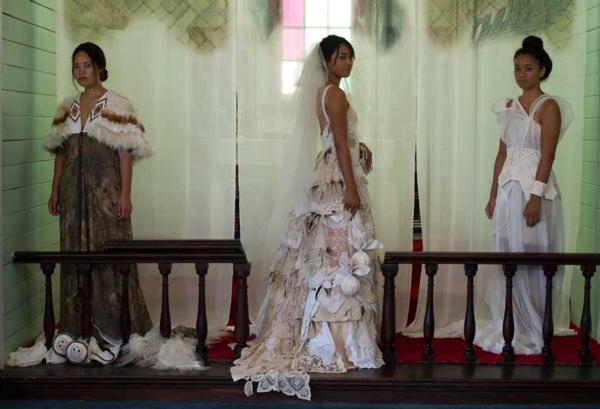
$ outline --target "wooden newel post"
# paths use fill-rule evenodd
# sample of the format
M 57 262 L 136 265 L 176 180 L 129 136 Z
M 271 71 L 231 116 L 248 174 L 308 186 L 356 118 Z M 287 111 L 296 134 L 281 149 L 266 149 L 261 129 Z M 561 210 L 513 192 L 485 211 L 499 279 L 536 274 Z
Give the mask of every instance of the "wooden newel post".
M 426 263 L 426 273 L 428 280 L 426 310 L 424 320 L 424 344 L 422 354 L 424 361 L 431 362 L 434 360 L 434 350 L 432 344 L 435 329 L 434 306 L 434 277 L 437 272 L 439 266 L 435 263 Z
M 160 333 L 162 337 L 166 338 L 170 338 L 171 328 L 170 306 L 169 301 L 169 286 L 168 277 L 171 272 L 172 264 L 170 263 L 159 263 L 159 270 L 162 277 L 162 297 L 161 306 L 160 329 Z
M 467 301 L 464 324 L 464 335 L 465 339 L 464 356 L 466 362 L 476 362 L 476 356 L 473 344 L 476 330 L 476 327 L 474 311 L 474 278 L 478 268 L 478 264 L 465 264 L 465 273 L 467 277 Z
M 129 304 L 129 278 L 131 267 L 129 264 L 118 265 L 118 270 L 121 277 L 121 311 L 120 322 L 122 339 L 124 344 L 127 344 L 130 338 L 131 330 L 131 320 Z
M 45 344 L 49 350 L 52 346 L 55 329 L 55 318 L 53 308 L 52 279 L 52 275 L 55 268 L 55 263 L 41 263 L 41 268 L 45 278 L 45 297 L 44 320 L 44 333 L 46 341 Z
M 241 350 L 247 346 L 247 342 L 249 335 L 249 314 L 248 310 L 247 279 L 250 273 L 250 264 L 234 264 L 234 274 L 237 284 L 236 318 L 234 335 L 236 343 L 234 354 L 235 359 L 239 358 L 241 354 Z
M 584 288 L 584 298 L 583 307 L 580 325 L 581 339 L 581 347 L 579 353 L 582 363 L 591 363 L 593 358 L 589 346 L 591 327 L 591 307 L 590 303 L 591 289 L 591 279 L 596 271 L 596 266 L 592 264 L 586 264 L 581 267 L 583 275 L 585 279 Z
M 207 331 L 208 333 L 207 326 L 206 301 L 205 294 L 205 278 L 208 271 L 208 264 L 204 263 L 196 263 L 195 265 L 198 278 L 198 307 L 196 325 L 197 344 L 196 351 L 197 354 L 205 364 L 207 360 L 207 349 L 206 345 Z
M 382 312 L 382 327 L 383 357 L 386 365 L 392 365 L 396 363 L 395 354 L 395 337 L 396 333 L 395 312 L 395 278 L 400 267 L 396 264 L 382 264 L 382 273 L 384 277 L 383 311 Z
M 542 356 L 544 364 L 549 364 L 553 363 L 552 341 L 554 332 L 553 319 L 553 285 L 552 281 L 557 271 L 557 265 L 551 264 L 543 266 L 544 272 L 546 279 L 546 292 L 545 307 L 543 325 L 543 335 L 544 345 L 542 349 Z
M 514 362 L 514 350 L 512 344 L 514 336 L 514 324 L 512 294 L 513 286 L 513 278 L 517 270 L 517 265 L 512 264 L 504 265 L 504 273 L 506 280 L 505 309 L 503 323 L 503 337 L 505 343 L 503 349 L 504 362 L 509 363 Z

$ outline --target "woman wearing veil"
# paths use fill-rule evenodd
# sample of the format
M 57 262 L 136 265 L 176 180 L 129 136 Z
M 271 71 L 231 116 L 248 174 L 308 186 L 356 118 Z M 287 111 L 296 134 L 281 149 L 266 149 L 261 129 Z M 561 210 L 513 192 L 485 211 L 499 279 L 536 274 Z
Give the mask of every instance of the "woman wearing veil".
M 357 368 L 378 368 L 384 363 L 376 341 L 377 337 L 375 283 L 378 267 L 377 256 L 370 251 L 382 246 L 375 238 L 366 175 L 370 169 L 369 151 L 358 141 L 356 133 L 357 116 L 339 86 L 340 80 L 350 75 L 354 58 L 353 46 L 342 37 L 329 35 L 306 56 L 294 97 L 296 116 L 292 141 L 284 161 L 287 180 L 281 180 L 282 198 L 276 207 L 280 209 L 291 200 L 296 201 L 286 209 L 294 209 L 289 216 L 286 234 L 270 273 L 269 288 L 258 317 L 258 336 L 251 346 L 242 351 L 241 358 L 235 361 L 231 371 L 234 380 L 246 379 L 245 393 L 250 396 L 253 392 L 253 382 L 258 382 L 257 392 L 277 391 L 310 401 L 309 372 L 338 373 Z M 323 145 L 313 170 L 308 166 L 317 151 L 316 138 L 319 131 Z M 279 218 L 276 210 L 272 218 Z

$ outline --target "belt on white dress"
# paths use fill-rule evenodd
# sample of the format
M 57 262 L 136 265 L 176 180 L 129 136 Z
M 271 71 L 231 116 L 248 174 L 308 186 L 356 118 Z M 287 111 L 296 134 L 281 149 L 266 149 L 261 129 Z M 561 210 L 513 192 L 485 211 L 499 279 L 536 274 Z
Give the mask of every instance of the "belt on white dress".
M 515 148 L 509 147 L 507 150 L 507 156 L 498 178 L 498 185 L 501 190 L 508 182 L 513 180 L 518 182 L 527 199 L 529 201 L 535 180 L 535 177 L 541 156 L 541 151 L 536 149 L 526 148 Z M 551 177 L 550 177 L 543 191 L 543 197 L 549 200 L 553 200 L 557 196 L 558 192 Z

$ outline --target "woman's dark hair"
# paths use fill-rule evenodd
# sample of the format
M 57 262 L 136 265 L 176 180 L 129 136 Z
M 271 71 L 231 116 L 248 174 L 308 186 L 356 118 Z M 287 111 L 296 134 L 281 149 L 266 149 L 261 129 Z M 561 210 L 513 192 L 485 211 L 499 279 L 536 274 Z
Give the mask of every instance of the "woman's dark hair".
M 541 77 L 541 81 L 542 81 L 548 78 L 552 70 L 553 65 L 552 61 L 550 57 L 544 48 L 542 39 L 536 36 L 529 36 L 524 39 L 522 43 L 522 47 L 516 51 L 513 59 L 515 59 L 520 55 L 530 55 L 534 57 L 537 61 L 540 67 L 545 69 L 545 74 Z
M 95 68 L 99 70 L 100 80 L 103 81 L 107 80 L 108 76 L 108 71 L 106 68 L 106 59 L 103 50 L 97 45 L 88 41 L 77 46 L 73 52 L 72 57 L 72 61 L 74 61 L 76 54 L 80 52 L 85 52 L 90 58 Z
M 335 54 L 337 59 L 337 53 L 339 50 L 340 45 L 344 44 L 349 48 L 351 53 L 350 57 L 354 60 L 355 54 L 353 47 L 349 41 L 342 37 L 334 35 L 329 35 L 321 40 L 320 44 L 320 48 L 324 58 L 326 62 L 329 62 L 332 56 Z

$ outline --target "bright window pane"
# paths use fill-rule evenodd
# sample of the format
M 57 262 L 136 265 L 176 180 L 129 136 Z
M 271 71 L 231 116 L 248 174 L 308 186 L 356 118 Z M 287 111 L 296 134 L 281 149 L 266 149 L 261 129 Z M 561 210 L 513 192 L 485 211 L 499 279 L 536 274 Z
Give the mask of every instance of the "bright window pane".
M 301 67 L 301 63 L 294 61 L 283 61 L 282 64 L 282 92 L 285 94 L 292 94 L 295 90 L 295 84 L 299 71 Z
M 329 34 L 335 34 L 343 37 L 351 42 L 352 8 L 353 0 L 281 0 L 282 10 L 283 32 L 282 52 L 283 58 L 281 69 L 282 93 L 291 94 L 295 89 L 295 82 L 301 68 L 301 60 L 305 52 L 311 49 Z M 350 82 L 347 78 L 342 84 L 349 92 Z
M 351 29 L 347 28 L 331 28 L 328 30 L 328 34 L 334 34 L 342 37 L 351 42 Z
M 293 29 L 283 28 L 283 60 L 299 60 L 303 57 L 305 49 L 304 48 L 304 29 Z
M 328 25 L 332 27 L 351 27 L 351 8 L 352 0 L 329 0 L 329 18 Z
M 319 43 L 322 39 L 328 35 L 328 32 L 326 28 L 306 28 L 305 31 L 305 50 L 307 51 L 311 49 L 315 44 Z
M 300 27 L 304 25 L 304 0 L 283 0 L 283 14 L 282 18 L 284 27 Z
M 305 25 L 308 27 L 327 27 L 327 0 L 305 0 Z

